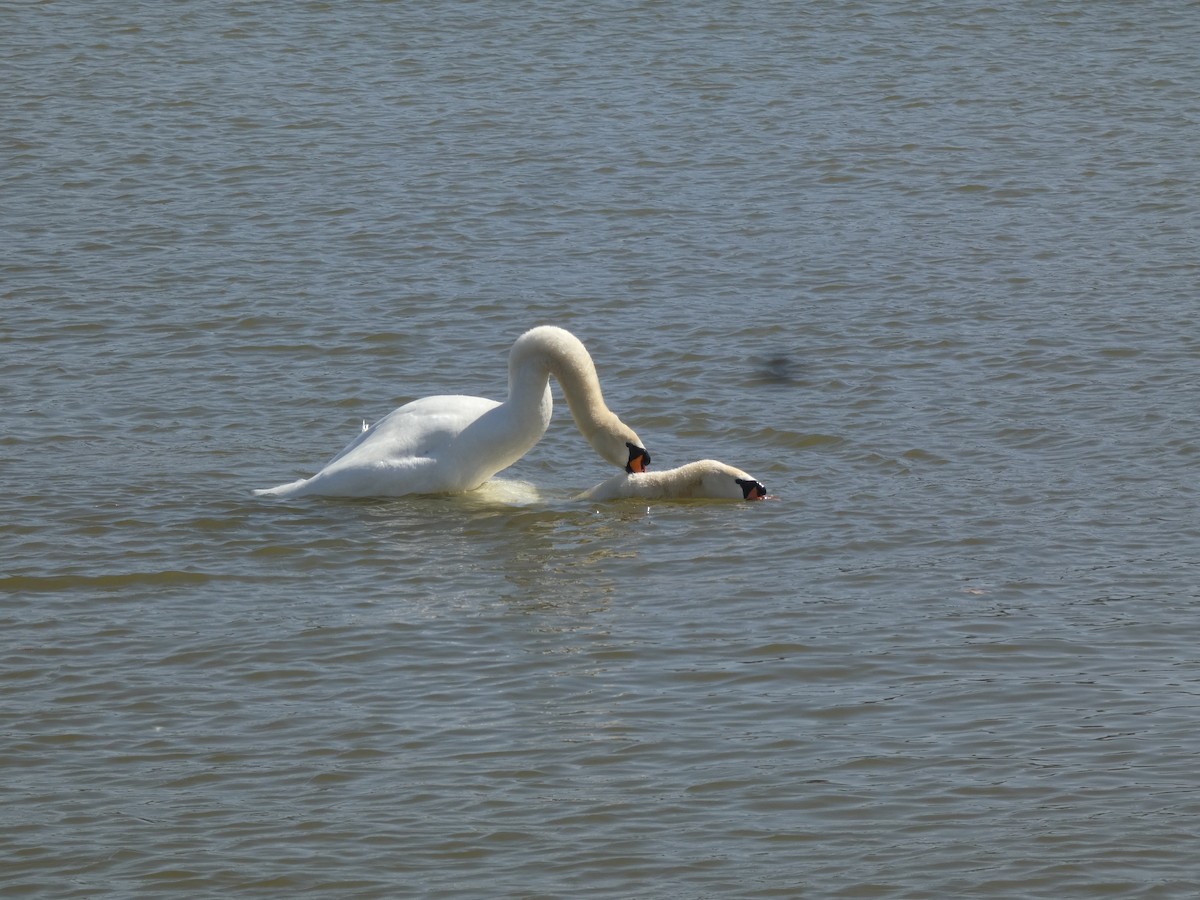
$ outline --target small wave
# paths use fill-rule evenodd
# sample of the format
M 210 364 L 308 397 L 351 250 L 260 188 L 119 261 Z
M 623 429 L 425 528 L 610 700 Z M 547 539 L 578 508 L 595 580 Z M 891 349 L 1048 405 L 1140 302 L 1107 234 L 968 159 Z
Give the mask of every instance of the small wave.
M 212 581 L 214 577 L 203 573 L 169 570 L 158 572 L 141 572 L 97 575 L 69 574 L 41 576 L 17 575 L 0 577 L 0 591 L 15 592 L 42 592 L 81 589 L 117 591 L 131 587 L 151 585 L 178 586 L 204 584 Z

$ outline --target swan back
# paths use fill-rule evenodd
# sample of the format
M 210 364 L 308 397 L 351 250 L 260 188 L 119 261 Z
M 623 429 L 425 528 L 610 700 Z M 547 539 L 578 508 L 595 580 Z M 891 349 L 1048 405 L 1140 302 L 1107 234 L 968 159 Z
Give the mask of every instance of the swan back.
M 615 476 L 597 485 L 580 495 L 578 499 L 602 501 L 624 498 L 666 499 L 708 499 L 755 500 L 762 499 L 766 494 L 765 488 L 749 473 L 715 460 L 706 459 L 665 471 L 626 474 Z

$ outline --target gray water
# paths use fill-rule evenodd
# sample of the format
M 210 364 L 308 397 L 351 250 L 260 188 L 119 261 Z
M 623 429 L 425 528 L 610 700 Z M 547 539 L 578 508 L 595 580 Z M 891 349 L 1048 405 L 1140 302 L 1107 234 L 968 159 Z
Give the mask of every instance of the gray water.
M 413 3 L 54 2 L 0 5 L 0 375 L 0 882 L 11 897 L 1193 897 L 1200 889 L 1196 858 L 1200 516 L 1197 512 L 1200 6 L 1195 3 Z M 593 352 L 610 405 L 640 433 L 660 469 L 711 456 L 753 472 L 778 499 L 760 503 L 574 503 L 572 494 L 610 475 L 559 407 L 547 437 L 522 461 L 474 495 L 378 501 L 261 501 L 249 491 L 306 475 L 394 405 L 434 392 L 504 396 L 508 345 L 541 322 L 571 328 Z

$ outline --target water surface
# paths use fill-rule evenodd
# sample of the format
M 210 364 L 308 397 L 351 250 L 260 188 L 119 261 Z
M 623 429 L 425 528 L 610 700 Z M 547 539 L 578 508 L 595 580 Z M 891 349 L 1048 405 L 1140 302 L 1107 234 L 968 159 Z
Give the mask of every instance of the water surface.
M 0 876 L 13 896 L 1013 897 L 1190 897 L 1196 893 L 1197 563 L 1197 62 L 1200 10 L 1195 4 L 683 4 L 127 3 L 115 8 L 58 0 L 3 9 L 0 319 Z M 752 472 L 779 498 L 769 503 L 580 504 L 571 495 L 610 475 L 560 409 L 544 441 L 477 495 L 374 501 L 263 502 L 249 491 L 307 474 L 394 405 L 434 392 L 504 396 L 507 346 L 541 322 L 571 328 L 593 351 L 609 402 L 647 443 L 659 468 L 713 456 Z

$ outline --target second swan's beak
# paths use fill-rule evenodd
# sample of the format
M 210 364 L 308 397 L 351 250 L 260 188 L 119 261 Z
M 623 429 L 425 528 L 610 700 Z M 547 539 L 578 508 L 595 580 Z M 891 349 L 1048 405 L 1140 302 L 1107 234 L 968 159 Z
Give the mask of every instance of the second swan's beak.
M 762 500 L 766 495 L 766 489 L 761 483 L 753 479 L 736 479 L 737 484 L 742 488 L 744 499 L 749 500 Z
M 647 450 L 630 442 L 626 442 L 630 452 L 626 468 L 626 473 L 644 473 L 652 460 Z

